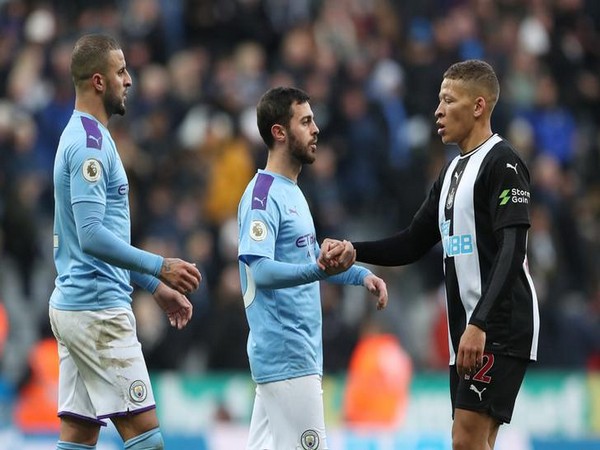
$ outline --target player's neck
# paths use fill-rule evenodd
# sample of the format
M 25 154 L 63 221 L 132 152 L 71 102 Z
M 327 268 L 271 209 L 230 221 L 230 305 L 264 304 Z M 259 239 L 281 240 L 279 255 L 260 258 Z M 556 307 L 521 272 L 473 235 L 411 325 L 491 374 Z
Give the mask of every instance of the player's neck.
M 103 104 L 95 98 L 90 99 L 87 95 L 77 95 L 75 102 L 75 108 L 76 110 L 90 115 L 94 117 L 102 124 L 107 128 L 109 117 L 105 109 Z
M 465 155 L 470 153 L 478 148 L 494 134 L 489 126 L 477 131 L 470 134 L 464 141 L 459 144 L 459 147 L 461 155 Z
M 270 151 L 268 156 L 266 165 L 264 170 L 271 172 L 279 174 L 297 183 L 298 176 L 303 166 L 291 163 L 283 152 L 278 152 Z

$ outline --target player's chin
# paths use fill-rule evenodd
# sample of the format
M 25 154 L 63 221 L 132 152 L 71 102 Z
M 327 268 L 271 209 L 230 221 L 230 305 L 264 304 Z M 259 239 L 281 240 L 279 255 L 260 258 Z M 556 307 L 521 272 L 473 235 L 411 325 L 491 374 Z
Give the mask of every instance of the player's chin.
M 122 116 L 124 116 L 126 112 L 126 108 L 123 102 L 116 107 L 114 108 L 113 113 L 114 114 Z
M 458 141 L 457 137 L 451 134 L 446 130 L 444 130 L 440 135 L 441 140 L 443 144 L 449 145 L 452 144 L 456 144 Z
M 307 153 L 304 158 L 304 164 L 312 164 L 314 163 L 316 159 L 316 155 L 313 153 Z

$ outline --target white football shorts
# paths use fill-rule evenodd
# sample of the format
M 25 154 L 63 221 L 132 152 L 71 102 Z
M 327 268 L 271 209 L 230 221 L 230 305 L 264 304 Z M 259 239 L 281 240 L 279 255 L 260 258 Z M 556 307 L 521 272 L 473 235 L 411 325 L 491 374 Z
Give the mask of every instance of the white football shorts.
M 247 450 L 328 450 L 324 420 L 322 380 L 318 374 L 308 376 L 257 385 L 254 404 L 250 426 Z
M 141 345 L 137 338 L 135 318 L 132 311 L 126 308 L 114 308 L 97 311 L 74 311 L 58 310 L 50 307 L 49 313 L 52 330 L 58 342 L 59 360 L 58 415 L 69 415 L 105 425 L 103 419 L 133 412 L 137 413 L 154 408 L 155 402 L 145 361 L 142 352 Z

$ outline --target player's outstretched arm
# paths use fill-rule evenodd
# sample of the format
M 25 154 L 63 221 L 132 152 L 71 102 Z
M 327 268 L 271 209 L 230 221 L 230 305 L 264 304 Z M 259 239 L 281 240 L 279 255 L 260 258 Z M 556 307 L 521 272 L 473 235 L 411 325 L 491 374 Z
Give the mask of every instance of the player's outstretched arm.
M 179 292 L 173 289 L 161 282 L 158 286 L 153 294 L 154 299 L 161 308 L 167 315 L 170 325 L 179 329 L 184 328 L 190 320 L 192 316 L 193 307 L 188 298 Z
M 201 275 L 195 264 L 190 263 L 177 258 L 164 258 L 164 259 L 158 278 L 172 288 L 183 294 L 187 294 L 197 290 L 202 279 Z
M 388 301 L 388 295 L 387 286 L 384 280 L 380 278 L 373 274 L 370 274 L 365 277 L 364 281 L 364 285 L 367 290 L 377 298 L 377 309 L 380 310 L 384 309 L 387 305 Z

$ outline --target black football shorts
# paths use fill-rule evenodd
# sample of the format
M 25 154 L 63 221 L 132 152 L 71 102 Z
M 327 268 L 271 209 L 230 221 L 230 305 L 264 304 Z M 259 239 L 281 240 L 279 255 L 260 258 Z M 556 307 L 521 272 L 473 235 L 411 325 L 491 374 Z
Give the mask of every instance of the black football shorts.
M 483 412 L 503 423 L 510 423 L 517 395 L 524 378 L 529 361 L 524 359 L 489 353 L 485 352 L 483 358 L 483 366 L 478 372 L 471 376 L 467 375 L 462 379 L 459 378 L 455 365 L 450 365 L 450 387 L 452 406 L 452 418 L 456 408 L 474 411 Z

